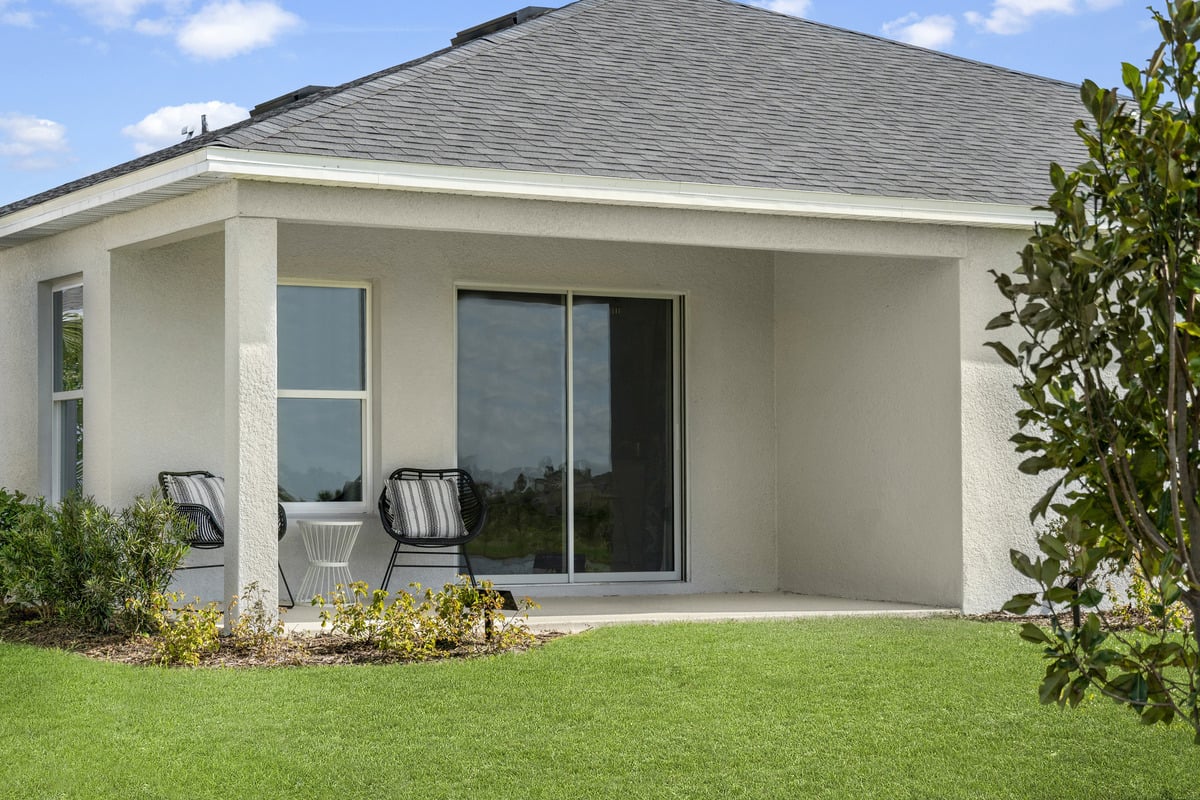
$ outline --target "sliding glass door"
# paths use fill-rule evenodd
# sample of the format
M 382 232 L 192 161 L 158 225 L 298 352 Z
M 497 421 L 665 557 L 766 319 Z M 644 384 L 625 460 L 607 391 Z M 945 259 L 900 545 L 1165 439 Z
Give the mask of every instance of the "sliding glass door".
M 678 368 L 677 299 L 639 298 L 463 290 L 458 295 L 458 435 L 460 463 L 473 474 L 486 493 L 490 509 L 487 529 L 471 548 L 480 572 L 497 576 L 524 576 L 532 580 L 664 579 L 679 576 Z

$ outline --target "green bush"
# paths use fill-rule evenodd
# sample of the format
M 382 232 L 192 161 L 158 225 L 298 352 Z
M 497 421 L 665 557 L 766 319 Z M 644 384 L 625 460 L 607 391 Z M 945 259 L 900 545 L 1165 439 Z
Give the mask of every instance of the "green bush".
M 180 602 L 182 596 L 175 593 L 154 593 L 150 598 L 146 609 L 148 622 L 154 633 L 154 661 L 161 666 L 181 665 L 198 666 L 202 655 L 218 652 L 219 644 L 221 611 L 217 603 L 213 602 L 197 608 L 196 601 L 180 608 L 174 608 L 172 604 Z
M 28 504 L 26 495 L 19 491 L 10 491 L 0 486 L 0 542 L 5 538 L 5 533 L 15 528 L 18 519 Z
M 477 589 L 461 576 L 457 583 L 446 583 L 441 590 L 423 589 L 420 584 L 410 584 L 411 592 L 399 591 L 390 603 L 388 591 L 374 590 L 367 604 L 367 584 L 355 581 L 348 588 L 339 584 L 331 596 L 328 610 L 323 596 L 314 597 L 312 603 L 319 608 L 322 627 L 360 642 L 373 644 L 381 650 L 411 659 L 422 660 L 443 651 L 472 648 L 486 653 L 531 644 L 534 638 L 526 623 L 528 609 L 535 605 L 525 598 L 519 613 L 508 618 L 503 612 L 504 600 L 489 581 L 483 581 Z
M 130 633 L 147 629 L 151 621 L 153 596 L 162 593 L 186 553 L 191 524 L 179 515 L 168 501 L 140 497 L 117 514 L 89 498 L 71 495 L 52 508 L 43 502 L 27 503 L 17 512 L 15 525 L 0 543 L 0 589 L 16 604 L 30 608 L 44 618 L 55 617 L 95 632 L 116 628 Z

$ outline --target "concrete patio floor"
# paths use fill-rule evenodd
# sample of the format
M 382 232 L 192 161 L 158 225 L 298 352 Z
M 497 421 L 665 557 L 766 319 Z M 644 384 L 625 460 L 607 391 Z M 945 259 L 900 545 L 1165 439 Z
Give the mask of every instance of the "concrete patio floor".
M 577 632 L 600 626 L 635 623 L 648 624 L 688 621 L 720 621 L 786 619 L 844 616 L 927 616 L 953 614 L 959 610 L 903 603 L 857 600 L 786 593 L 733 593 L 729 594 L 596 596 L 592 597 L 532 597 L 541 607 L 529 611 L 529 626 L 536 631 Z M 304 631 L 320 630 L 317 609 L 299 606 L 286 614 L 285 621 L 289 627 Z

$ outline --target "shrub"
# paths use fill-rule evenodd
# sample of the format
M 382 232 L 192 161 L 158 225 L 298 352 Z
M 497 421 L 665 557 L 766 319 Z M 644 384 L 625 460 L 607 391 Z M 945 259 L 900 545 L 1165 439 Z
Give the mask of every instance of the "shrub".
M 15 528 L 17 521 L 27 505 L 27 496 L 19 491 L 10 491 L 0 486 L 0 541 L 4 541 L 5 533 Z
M 285 626 L 282 619 L 282 611 L 264 599 L 264 595 L 257 582 L 252 582 L 244 588 L 241 596 L 234 596 L 229 604 L 231 609 L 241 604 L 241 610 L 228 631 L 232 646 L 251 650 L 260 658 L 267 658 L 277 655 L 284 650 L 287 645 Z
M 492 652 L 531 644 L 534 638 L 527 625 L 527 610 L 536 606 L 527 597 L 522 601 L 520 613 L 509 617 L 504 614 L 504 597 L 486 580 L 476 589 L 461 575 L 457 583 L 448 583 L 438 592 L 410 583 L 411 592 L 399 591 L 390 604 L 386 590 L 376 590 L 370 594 L 370 603 L 363 604 L 369 594 L 365 582 L 351 583 L 348 596 L 345 587 L 340 584 L 331 596 L 328 610 L 323 596 L 313 598 L 313 605 L 320 606 L 321 627 L 361 642 L 374 644 L 380 650 L 420 661 L 442 651 L 475 648 L 483 652 Z
M 148 621 L 155 632 L 154 643 L 154 659 L 157 664 L 164 666 L 178 665 L 197 666 L 202 656 L 218 651 L 220 631 L 219 624 L 222 613 L 217 603 L 213 602 L 198 608 L 199 598 L 181 608 L 174 608 L 172 604 L 180 602 L 182 596 L 176 593 L 156 593 L 151 597 L 147 612 Z
M 177 514 L 170 502 L 139 497 L 129 507 L 116 514 L 90 498 L 72 494 L 52 508 L 41 501 L 23 506 L 16 515 L 16 523 L 0 543 L 0 587 L 17 603 L 30 608 L 44 618 L 55 616 L 95 632 L 116 628 L 130 633 L 145 630 L 149 623 L 154 595 L 163 593 L 186 552 L 191 523 Z

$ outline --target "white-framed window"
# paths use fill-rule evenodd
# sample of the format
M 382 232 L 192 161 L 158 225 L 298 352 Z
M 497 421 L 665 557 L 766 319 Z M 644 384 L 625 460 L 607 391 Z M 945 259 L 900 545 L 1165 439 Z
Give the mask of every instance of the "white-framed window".
M 682 578 L 682 296 L 459 286 L 456 301 L 458 459 L 484 491 L 489 503 L 488 527 L 470 546 L 476 571 L 498 580 L 528 582 L 601 582 L 619 580 L 678 580 Z
M 364 283 L 283 280 L 279 282 L 277 300 L 278 362 L 278 465 L 279 499 L 290 512 L 302 514 L 367 511 L 369 494 L 370 390 L 370 286 Z
M 83 491 L 83 426 L 84 422 L 83 345 L 84 328 L 83 285 L 77 281 L 54 284 L 51 289 L 52 372 L 51 401 L 51 498 L 56 501 L 73 491 Z

